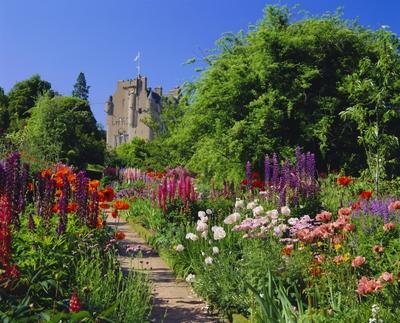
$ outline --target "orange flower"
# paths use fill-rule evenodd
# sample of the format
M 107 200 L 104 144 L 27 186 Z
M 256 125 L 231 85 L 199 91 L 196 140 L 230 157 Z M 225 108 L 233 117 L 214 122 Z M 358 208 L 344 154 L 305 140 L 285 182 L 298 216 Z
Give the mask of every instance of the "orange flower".
M 372 191 L 364 191 L 360 193 L 359 196 L 362 199 L 369 200 L 372 196 Z
M 114 203 L 114 205 L 115 209 L 120 210 L 125 210 L 129 209 L 129 204 L 123 201 L 119 200 Z
M 57 197 L 61 197 L 62 195 L 62 190 L 58 189 L 57 189 L 55 193 L 56 198 Z
M 54 180 L 55 183 L 57 188 L 61 188 L 63 185 L 63 178 L 59 177 L 55 177 Z
M 110 205 L 106 203 L 100 203 L 99 206 L 101 209 L 106 209 L 110 208 Z
M 56 205 L 53 205 L 52 210 L 53 213 L 59 213 L 60 212 L 60 208 L 58 204 L 54 204 Z
M 76 182 L 76 174 L 69 174 L 67 178 L 70 183 L 73 184 Z
M 97 220 L 96 228 L 100 229 L 104 227 L 104 222 L 102 218 L 100 217 L 98 217 Z
M 100 181 L 98 180 L 91 180 L 89 183 L 89 191 L 93 191 L 91 192 L 95 191 L 100 184 Z
M 77 210 L 78 206 L 78 204 L 76 203 L 70 203 L 69 205 L 68 203 L 67 209 L 68 213 L 75 212 Z
M 116 241 L 117 240 L 123 240 L 125 237 L 125 233 L 121 231 L 117 231 L 115 234 Z
M 288 245 L 286 245 L 282 250 L 282 254 L 288 256 L 290 256 L 294 248 L 294 245 L 292 244 Z
M 98 192 L 99 201 L 102 202 L 109 202 L 113 201 L 114 197 L 115 197 L 115 193 L 112 187 L 108 186 L 106 186 L 106 187 Z
M 349 185 L 352 181 L 352 178 L 347 176 L 342 176 L 338 178 L 337 179 L 337 184 L 342 185 L 340 186 L 345 186 Z
M 41 176 L 44 177 L 50 177 L 52 173 L 51 169 L 45 169 L 47 170 L 43 170 L 41 173 Z

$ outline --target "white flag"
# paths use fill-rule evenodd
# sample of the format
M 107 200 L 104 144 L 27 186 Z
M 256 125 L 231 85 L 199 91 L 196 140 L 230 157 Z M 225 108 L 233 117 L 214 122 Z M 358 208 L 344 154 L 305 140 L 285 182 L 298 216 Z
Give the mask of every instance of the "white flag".
M 139 51 L 134 60 L 136 62 L 140 57 L 140 53 Z

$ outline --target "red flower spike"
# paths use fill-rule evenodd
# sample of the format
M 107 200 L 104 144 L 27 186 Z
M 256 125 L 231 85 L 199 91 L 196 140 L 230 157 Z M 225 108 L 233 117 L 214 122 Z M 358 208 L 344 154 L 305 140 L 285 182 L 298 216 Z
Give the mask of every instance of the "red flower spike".
M 74 291 L 71 296 L 69 303 L 69 311 L 72 313 L 76 313 L 80 311 L 81 309 L 81 307 L 79 299 L 77 294 L 76 291 Z

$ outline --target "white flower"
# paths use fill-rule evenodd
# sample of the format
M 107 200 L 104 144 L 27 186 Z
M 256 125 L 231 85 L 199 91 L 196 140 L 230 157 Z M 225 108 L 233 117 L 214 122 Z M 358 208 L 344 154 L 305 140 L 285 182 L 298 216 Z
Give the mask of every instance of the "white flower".
M 266 213 L 266 215 L 272 219 L 277 219 L 279 214 L 277 210 L 275 209 L 273 210 L 271 210 Z
M 300 220 L 297 218 L 290 218 L 289 220 L 288 218 L 288 223 L 293 226 L 296 224 L 298 224 L 296 223 Z
M 203 232 L 207 230 L 208 229 L 208 225 L 204 222 L 202 220 L 198 220 L 197 223 L 196 231 L 201 232 Z
M 283 206 L 282 208 L 281 206 L 281 214 L 283 214 L 285 216 L 290 216 L 291 211 L 290 210 L 287 206 Z
M 201 255 L 204 256 L 205 256 L 205 254 L 202 250 L 201 252 Z
M 255 202 L 250 202 L 248 203 L 246 208 L 249 209 L 253 209 L 257 206 Z
M 198 214 L 198 216 L 201 222 L 205 222 L 204 223 L 208 221 L 208 217 L 206 216 L 206 212 L 202 211 L 199 211 Z
M 228 216 L 224 219 L 224 223 L 227 224 L 232 224 L 236 222 L 240 221 L 241 215 L 238 213 L 236 212 Z
M 175 249 L 176 251 L 181 252 L 185 249 L 183 245 L 182 244 L 178 244 Z
M 211 265 L 213 262 L 213 258 L 211 257 L 207 257 L 205 258 L 205 262 L 207 265 Z
M 186 278 L 186 282 L 191 283 L 195 282 L 195 275 L 193 274 L 189 274 Z
M 195 234 L 191 233 L 187 233 L 186 235 L 186 239 L 190 239 L 190 240 L 194 241 L 198 240 L 198 236 Z
M 219 252 L 219 248 L 215 246 L 212 248 L 213 254 L 218 254 Z
M 244 201 L 238 198 L 236 198 L 235 207 L 237 209 L 245 208 L 244 207 Z
M 206 239 L 208 236 L 208 231 L 206 230 L 207 231 L 203 231 L 201 234 L 202 237 Z
M 263 215 L 261 214 L 265 211 L 264 210 L 262 206 L 258 206 L 254 208 L 253 209 L 253 214 L 254 216 L 258 216 Z
M 212 210 L 211 209 L 207 209 L 206 212 L 206 214 L 211 215 L 212 214 Z
M 222 227 L 218 226 L 214 226 L 213 225 L 212 230 L 214 234 L 214 240 L 219 240 L 223 239 L 226 235 L 226 233 L 224 229 Z

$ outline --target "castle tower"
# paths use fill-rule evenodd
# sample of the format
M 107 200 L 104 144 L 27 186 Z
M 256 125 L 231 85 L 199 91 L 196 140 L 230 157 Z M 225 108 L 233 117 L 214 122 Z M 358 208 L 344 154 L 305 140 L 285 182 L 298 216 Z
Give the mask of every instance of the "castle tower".
M 130 142 L 133 138 L 138 137 L 148 140 L 153 138 L 152 130 L 147 126 L 146 122 L 152 118 L 157 121 L 160 122 L 162 87 L 156 87 L 154 91 L 147 87 L 147 78 L 139 74 L 135 79 L 118 81 L 116 90 L 106 103 L 105 107 L 105 111 L 107 115 L 107 145 L 114 148 L 123 143 Z

